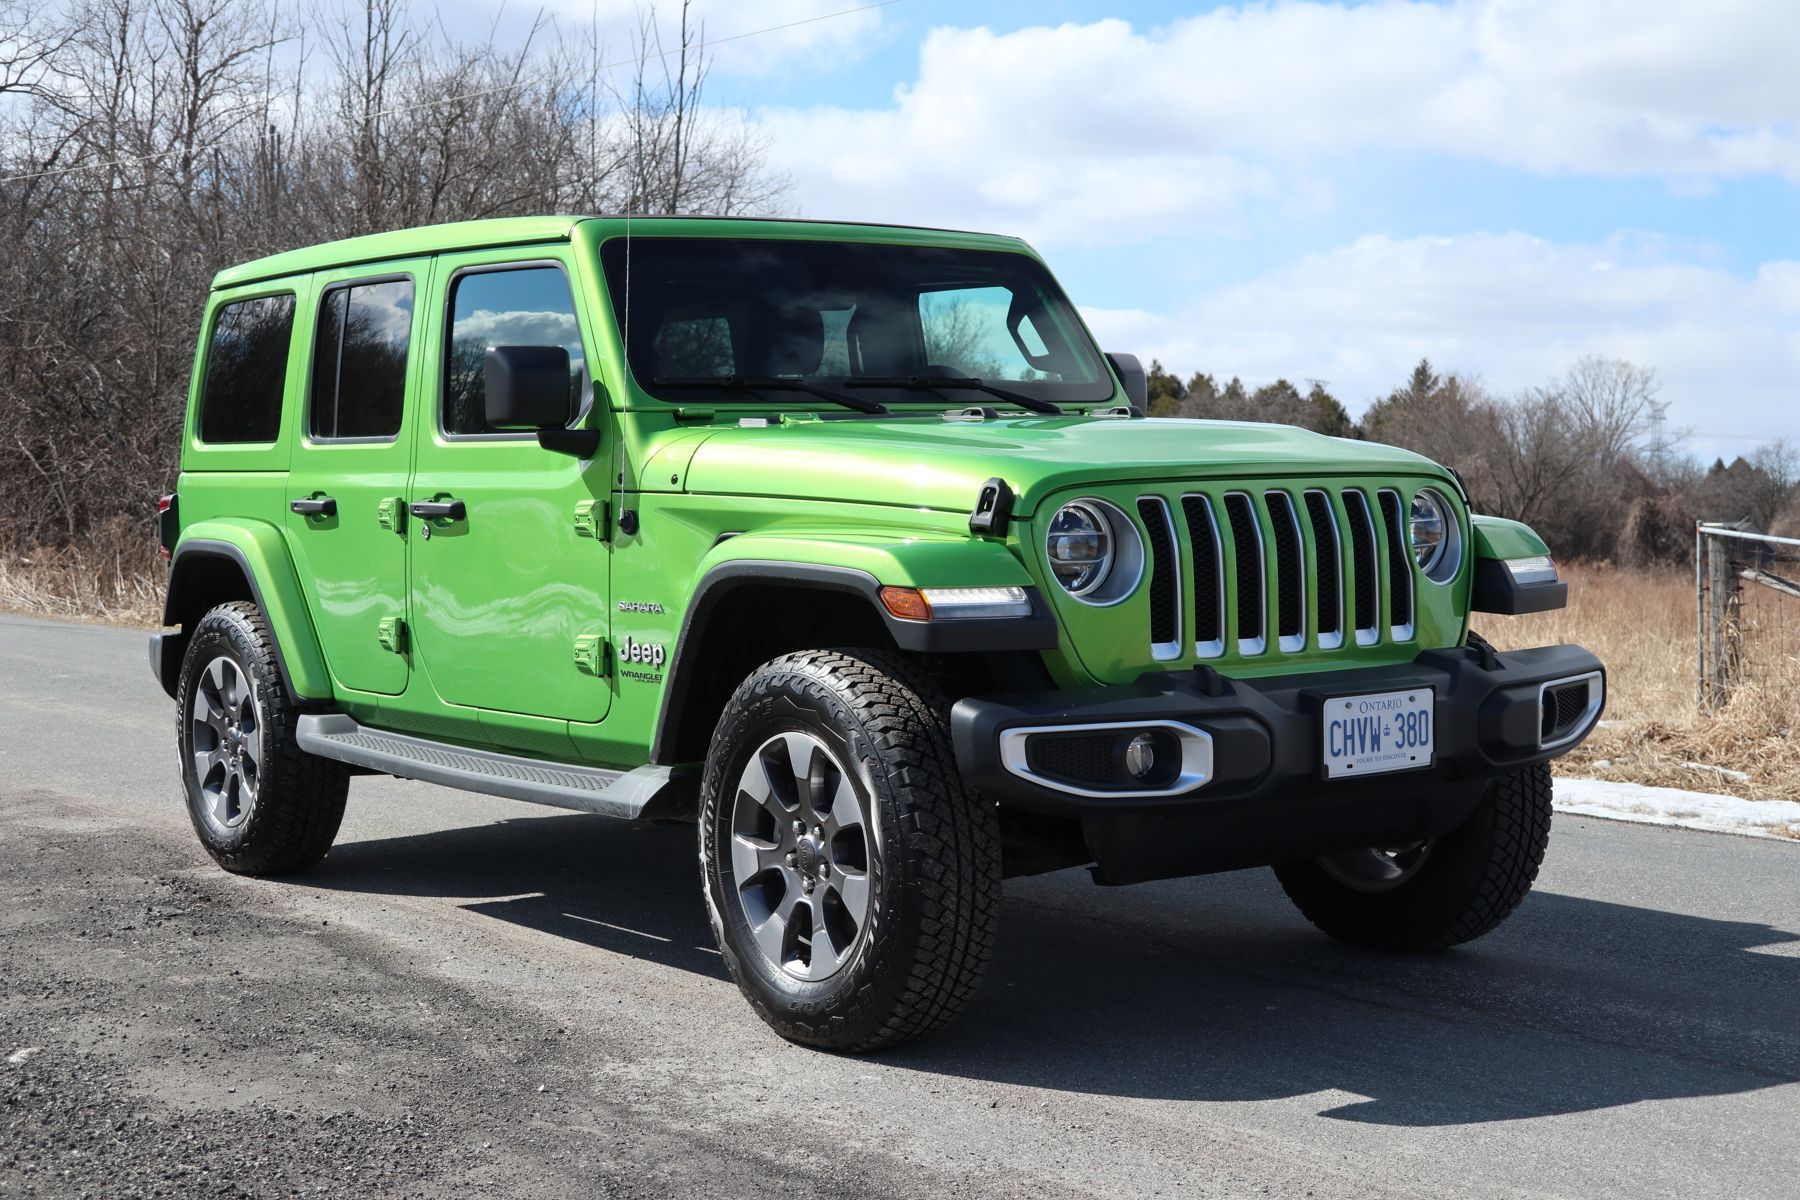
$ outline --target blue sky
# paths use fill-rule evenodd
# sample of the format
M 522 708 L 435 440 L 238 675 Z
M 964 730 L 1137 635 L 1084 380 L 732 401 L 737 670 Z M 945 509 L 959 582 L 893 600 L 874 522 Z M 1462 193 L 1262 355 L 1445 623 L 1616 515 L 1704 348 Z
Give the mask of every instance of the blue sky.
M 1355 412 L 1399 381 L 1422 354 L 1503 394 L 1548 382 L 1584 352 L 1625 357 L 1657 370 L 1671 421 L 1696 455 L 1730 454 L 1776 436 L 1800 440 L 1800 8 L 1790 0 L 1507 0 L 1104 4 L 1078 0 L 909 0 L 734 42 L 732 35 L 854 7 L 857 0 L 695 0 L 715 55 L 707 96 L 719 118 L 747 123 L 769 142 L 769 161 L 794 181 L 785 206 L 807 216 L 906 221 L 1021 233 L 1044 253 L 1107 347 L 1154 356 L 1181 373 L 1325 379 Z M 558 21 L 628 28 L 631 0 L 554 0 Z

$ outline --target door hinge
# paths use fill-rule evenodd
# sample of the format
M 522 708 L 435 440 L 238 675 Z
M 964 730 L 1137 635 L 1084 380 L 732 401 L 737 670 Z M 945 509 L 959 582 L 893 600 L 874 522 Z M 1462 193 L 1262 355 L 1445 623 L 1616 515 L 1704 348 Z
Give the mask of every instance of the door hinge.
M 378 640 L 383 649 L 396 654 L 406 653 L 407 635 L 407 626 L 405 620 L 399 617 L 387 617 L 380 620 L 378 626 Z
M 578 536 L 604 541 L 610 537 L 610 506 L 607 500 L 591 499 L 578 502 L 575 507 L 574 526 Z
M 603 636 L 596 634 L 585 634 L 576 637 L 574 649 L 574 660 L 577 667 L 582 673 L 598 677 L 605 677 L 610 674 L 610 646 Z
M 403 533 L 406 514 L 405 501 L 403 497 L 388 497 L 380 500 L 377 507 L 378 522 L 382 528 L 397 533 Z

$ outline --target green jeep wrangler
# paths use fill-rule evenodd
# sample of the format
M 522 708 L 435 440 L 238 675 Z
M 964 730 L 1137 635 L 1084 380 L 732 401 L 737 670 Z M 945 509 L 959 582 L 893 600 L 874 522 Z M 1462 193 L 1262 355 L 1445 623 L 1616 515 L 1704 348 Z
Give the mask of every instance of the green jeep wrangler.
M 237 873 L 294 872 L 328 853 L 355 774 L 381 773 L 630 820 L 697 822 L 703 890 L 723 960 L 758 1013 L 785 1038 L 849 1051 L 890 1045 L 943 1023 L 967 1002 L 994 947 L 1002 878 L 1086 864 L 1101 885 L 1271 865 L 1305 917 L 1341 940 L 1404 951 L 1446 947 L 1490 931 L 1520 903 L 1537 873 L 1551 821 L 1549 761 L 1586 737 L 1604 705 L 1603 665 L 1573 645 L 1500 653 L 1469 632 L 1470 611 L 1524 613 L 1561 606 L 1567 592 L 1541 539 L 1519 523 L 1472 515 L 1457 474 L 1410 452 L 1272 425 L 1145 419 L 1144 373 L 1131 356 L 1102 354 L 1040 259 L 1017 239 L 933 230 L 788 221 L 542 217 L 453 224 L 353 239 L 269 257 L 221 272 L 204 309 L 176 493 L 163 499 L 160 534 L 171 561 L 163 632 L 150 640 L 151 667 L 179 707 L 180 768 L 192 824 L 213 859 Z

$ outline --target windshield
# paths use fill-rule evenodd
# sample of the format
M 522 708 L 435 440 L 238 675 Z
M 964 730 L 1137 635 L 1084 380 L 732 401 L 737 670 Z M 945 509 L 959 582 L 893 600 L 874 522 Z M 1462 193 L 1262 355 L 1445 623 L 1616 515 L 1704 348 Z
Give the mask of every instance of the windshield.
M 601 251 L 615 314 L 624 330 L 630 366 L 638 386 L 658 399 L 684 401 L 759 398 L 756 388 L 708 388 L 707 382 L 803 380 L 822 386 L 845 386 L 882 403 L 995 404 L 994 393 L 946 386 L 941 392 L 920 386 L 934 379 L 974 379 L 999 384 L 1006 392 L 1048 403 L 1098 403 L 1113 397 L 1113 381 L 1062 293 L 1041 265 L 1026 254 L 945 248 L 795 240 L 632 237 L 614 238 Z M 767 388 L 762 400 L 818 404 L 803 391 Z

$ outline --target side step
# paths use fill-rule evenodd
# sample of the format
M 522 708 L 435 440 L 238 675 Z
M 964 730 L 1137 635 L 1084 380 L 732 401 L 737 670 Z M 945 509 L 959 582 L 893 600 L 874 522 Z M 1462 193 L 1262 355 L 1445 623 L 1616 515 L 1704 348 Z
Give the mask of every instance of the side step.
M 691 814 L 699 780 L 698 772 L 692 767 L 643 766 L 627 772 L 514 756 L 368 728 L 343 714 L 306 714 L 297 720 L 296 741 L 309 753 L 404 778 L 414 779 L 469 791 L 630 820 Z

